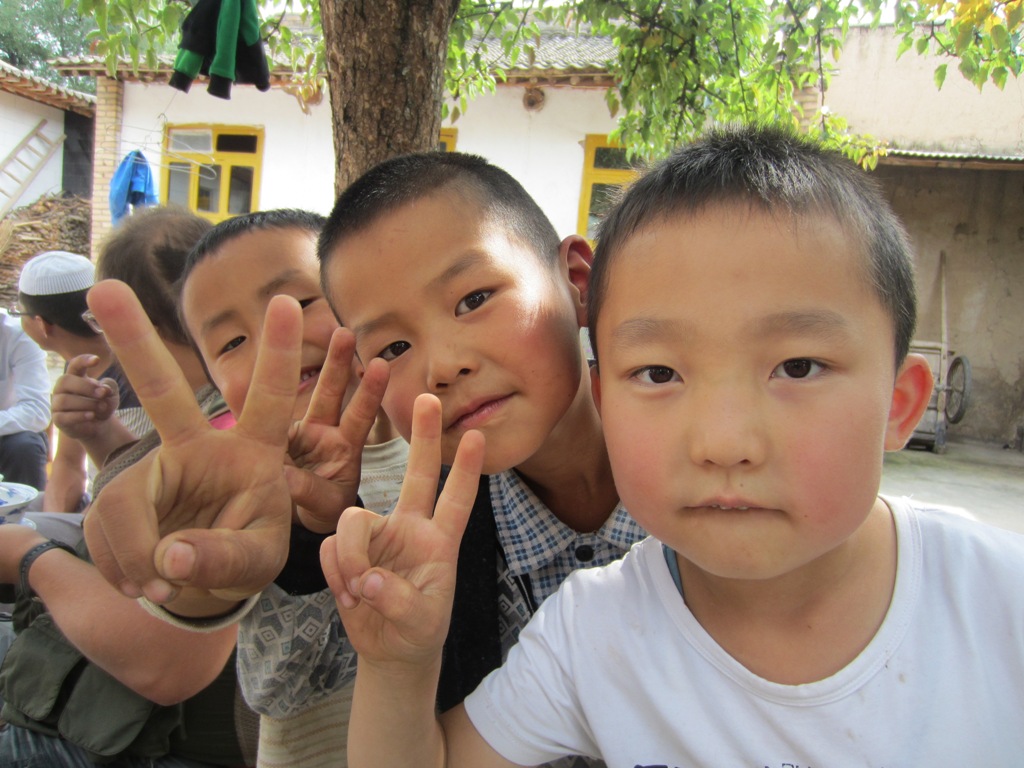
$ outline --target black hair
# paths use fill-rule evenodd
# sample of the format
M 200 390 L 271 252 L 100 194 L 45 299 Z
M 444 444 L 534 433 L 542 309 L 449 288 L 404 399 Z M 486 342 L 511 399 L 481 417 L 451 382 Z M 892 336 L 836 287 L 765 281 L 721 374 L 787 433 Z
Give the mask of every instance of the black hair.
M 596 342 L 600 310 L 607 291 L 611 265 L 627 240 L 649 223 L 675 215 L 695 215 L 716 204 L 744 203 L 770 213 L 781 212 L 798 218 L 818 214 L 832 217 L 863 249 L 867 279 L 893 322 L 897 368 L 907 355 L 916 324 L 916 294 L 911 249 L 906 232 L 873 179 L 851 161 L 805 137 L 774 126 L 756 125 L 715 129 L 699 141 L 679 149 L 631 185 L 600 226 L 588 297 L 588 324 L 591 338 Z
M 76 336 L 84 338 L 93 338 L 99 335 L 80 317 L 88 308 L 86 297 L 89 289 L 84 289 L 55 294 L 35 295 L 19 292 L 19 304 L 26 314 L 40 317 L 47 322 L 60 328 Z
M 102 279 L 118 279 L 129 285 L 135 293 L 153 325 L 170 341 L 182 344 L 189 343 L 187 334 L 182 325 L 177 307 L 178 303 L 177 284 L 183 274 L 190 251 L 212 226 L 207 220 L 181 207 L 152 207 L 140 210 L 124 220 L 104 243 L 97 264 L 97 278 Z
M 227 243 L 241 236 L 256 231 L 294 229 L 307 232 L 315 238 L 323 227 L 325 219 L 322 215 L 299 209 L 272 209 L 272 210 L 252 212 L 228 219 L 214 226 L 196 244 L 188 255 L 178 286 L 179 295 L 189 275 L 198 264 L 213 255 Z M 180 302 L 178 308 L 181 324 L 202 362 L 203 358 L 194 340 L 188 333 Z
M 337 246 L 346 238 L 366 228 L 383 216 L 405 205 L 444 189 L 459 193 L 488 216 L 492 217 L 512 235 L 523 242 L 544 262 L 554 264 L 558 254 L 560 239 L 553 225 L 533 198 L 509 173 L 476 155 L 454 152 L 426 152 L 395 157 L 383 162 L 363 174 L 340 195 L 320 235 L 317 251 L 321 266 L 321 281 L 329 301 L 332 297 L 324 278 L 328 262 Z M 463 211 L 453 209 L 453 216 L 463 215 Z

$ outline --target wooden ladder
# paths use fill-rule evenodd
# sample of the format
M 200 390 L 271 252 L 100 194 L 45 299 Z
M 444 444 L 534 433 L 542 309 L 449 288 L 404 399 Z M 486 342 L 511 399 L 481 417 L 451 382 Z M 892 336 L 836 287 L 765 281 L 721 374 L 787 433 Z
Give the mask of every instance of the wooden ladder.
M 47 123 L 44 118 L 35 127 L 0 163 L 0 217 L 4 216 L 16 203 L 31 183 L 42 170 L 48 161 L 60 148 L 67 136 L 63 133 L 52 140 L 42 132 Z

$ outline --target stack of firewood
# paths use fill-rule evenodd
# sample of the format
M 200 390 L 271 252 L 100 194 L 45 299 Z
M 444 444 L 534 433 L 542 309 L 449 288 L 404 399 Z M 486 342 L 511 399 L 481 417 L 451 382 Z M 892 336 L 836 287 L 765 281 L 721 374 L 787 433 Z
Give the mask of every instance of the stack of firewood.
M 12 210 L 0 222 L 0 306 L 7 307 L 17 301 L 17 283 L 22 265 L 33 256 L 46 250 L 64 250 L 90 256 L 91 246 L 91 204 L 89 200 L 79 197 L 54 195 L 42 197 L 33 204 Z

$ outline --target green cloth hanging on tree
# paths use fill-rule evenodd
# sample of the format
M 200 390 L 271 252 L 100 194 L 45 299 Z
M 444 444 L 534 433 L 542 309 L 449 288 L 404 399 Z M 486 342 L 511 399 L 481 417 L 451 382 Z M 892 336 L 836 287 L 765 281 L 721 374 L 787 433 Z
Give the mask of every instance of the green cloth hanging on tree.
M 270 90 L 269 70 L 260 35 L 260 25 L 256 0 L 199 0 L 182 23 L 182 37 L 170 82 L 171 87 L 187 92 L 196 76 L 200 74 L 209 75 L 208 93 L 229 100 L 232 83 L 253 84 L 261 91 Z

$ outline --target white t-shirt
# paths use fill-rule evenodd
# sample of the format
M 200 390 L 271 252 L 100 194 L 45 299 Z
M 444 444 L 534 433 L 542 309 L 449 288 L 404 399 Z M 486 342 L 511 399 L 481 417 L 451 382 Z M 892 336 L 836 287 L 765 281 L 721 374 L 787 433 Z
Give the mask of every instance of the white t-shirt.
M 507 759 L 522 765 L 535 765 L 569 752 L 603 757 L 610 768 L 687 767 L 718 768 L 800 768 L 1024 765 L 1024 537 L 947 513 L 916 508 L 906 499 L 886 499 L 894 514 L 898 539 L 898 569 L 893 598 L 884 622 L 867 648 L 848 666 L 827 679 L 797 686 L 774 684 L 750 672 L 718 646 L 689 612 L 671 577 L 660 543 L 650 538 L 635 546 L 621 563 L 576 573 L 542 606 L 501 669 L 491 674 L 466 701 L 468 714 L 482 736 Z

